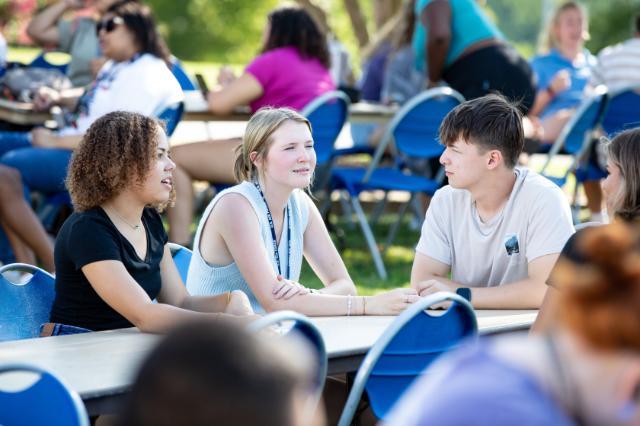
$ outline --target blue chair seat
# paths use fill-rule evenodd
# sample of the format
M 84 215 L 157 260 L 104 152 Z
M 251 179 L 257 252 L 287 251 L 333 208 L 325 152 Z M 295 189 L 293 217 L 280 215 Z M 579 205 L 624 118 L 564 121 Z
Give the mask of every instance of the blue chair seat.
M 357 196 L 362 191 L 379 189 L 389 191 L 393 190 L 411 192 L 421 192 L 429 195 L 433 195 L 440 185 L 438 182 L 415 175 L 408 175 L 397 169 L 393 168 L 379 168 L 375 169 L 367 181 L 362 181 L 367 171 L 361 168 L 351 168 L 346 167 L 333 169 L 334 189 L 347 189 L 351 196 Z
M 358 220 L 373 259 L 374 264 L 380 277 L 386 279 L 386 270 L 372 231 L 358 198 L 359 193 L 366 190 L 401 191 L 411 194 L 409 200 L 401 206 L 397 219 L 390 229 L 385 247 L 389 246 L 395 237 L 406 210 L 412 205 L 417 212 L 416 194 L 423 193 L 432 196 L 442 183 L 443 171 L 436 172 L 433 179 L 425 179 L 426 167 L 415 165 L 429 162 L 440 156 L 444 148 L 438 141 L 439 127 L 445 116 L 465 99 L 451 88 L 443 87 L 424 91 L 407 102 L 396 114 L 388 125 L 368 167 L 352 168 L 334 168 L 330 181 L 332 189 L 338 189 L 349 200 Z M 388 146 L 392 146 L 397 153 L 393 167 L 379 167 L 381 159 L 386 155 Z

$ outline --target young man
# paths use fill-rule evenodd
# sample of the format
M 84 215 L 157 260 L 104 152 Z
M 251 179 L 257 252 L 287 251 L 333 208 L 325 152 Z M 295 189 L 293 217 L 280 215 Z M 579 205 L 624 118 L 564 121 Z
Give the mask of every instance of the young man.
M 517 108 L 498 95 L 490 95 L 462 103 L 447 115 L 440 128 L 440 139 L 446 148 L 440 159 L 449 181 L 449 185 L 437 191 L 430 203 L 417 247 L 411 277 L 411 285 L 423 296 L 440 291 L 455 291 L 460 287 L 471 287 L 472 304 L 477 308 L 494 309 L 522 309 L 539 307 L 546 289 L 545 282 L 564 244 L 574 231 L 569 205 L 562 191 L 548 180 L 526 169 L 515 168 L 524 143 L 521 115 Z

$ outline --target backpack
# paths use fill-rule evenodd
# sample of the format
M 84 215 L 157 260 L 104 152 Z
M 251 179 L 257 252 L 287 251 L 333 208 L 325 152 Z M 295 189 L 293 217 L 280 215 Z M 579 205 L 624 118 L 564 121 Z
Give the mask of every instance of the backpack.
M 72 84 L 68 77 L 56 69 L 39 68 L 31 67 L 21 67 L 7 70 L 4 75 L 0 78 L 0 96 L 10 100 L 15 100 L 23 102 L 32 102 L 36 92 L 40 87 L 45 86 L 50 87 L 56 90 L 61 90 L 71 88 Z

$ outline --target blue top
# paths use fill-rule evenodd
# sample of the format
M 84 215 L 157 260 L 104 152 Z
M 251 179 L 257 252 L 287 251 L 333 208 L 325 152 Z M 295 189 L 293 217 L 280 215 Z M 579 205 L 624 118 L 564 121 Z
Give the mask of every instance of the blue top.
M 588 50 L 584 50 L 584 59 L 573 62 L 564 56 L 556 49 L 552 49 L 548 54 L 534 56 L 531 60 L 531 66 L 537 78 L 537 90 L 544 90 L 548 88 L 555 75 L 560 71 L 565 69 L 569 71 L 571 81 L 571 85 L 567 90 L 557 93 L 553 99 L 545 108 L 541 114 L 541 118 L 558 111 L 558 110 L 577 107 L 584 98 L 584 89 L 591 76 L 592 69 L 596 64 L 596 58 Z
M 460 56 L 466 48 L 480 41 L 493 38 L 504 38 L 502 34 L 492 22 L 488 19 L 475 0 L 449 0 L 451 11 L 451 39 L 449 49 L 445 63 L 445 67 L 452 65 Z M 426 71 L 426 59 L 425 55 L 427 31 L 421 20 L 421 12 L 432 0 L 417 0 L 415 8 L 417 21 L 414 32 L 413 41 L 413 47 L 415 52 L 416 68 L 421 71 Z
M 506 362 L 492 354 L 487 342 L 475 345 L 464 346 L 460 349 L 447 355 L 432 365 L 423 376 L 415 382 L 394 408 L 386 420 L 386 425 L 444 425 L 508 426 L 513 425 L 541 426 L 545 425 L 566 426 L 575 424 L 529 373 Z

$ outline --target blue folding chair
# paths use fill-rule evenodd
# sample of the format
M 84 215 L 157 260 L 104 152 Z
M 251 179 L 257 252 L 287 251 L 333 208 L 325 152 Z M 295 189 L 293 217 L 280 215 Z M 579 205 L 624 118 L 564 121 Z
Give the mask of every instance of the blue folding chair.
M 312 135 L 314 142 L 314 148 L 316 155 L 316 166 L 314 182 L 314 192 L 326 188 L 330 177 L 330 171 L 333 164 L 335 150 L 334 145 L 347 120 L 349 109 L 350 101 L 348 97 L 344 92 L 338 91 L 332 91 L 324 94 L 314 99 L 302 109 L 301 114 L 307 118 L 310 122 L 312 127 Z
M 640 85 L 633 85 L 609 93 L 605 113 L 601 125 L 606 134 L 611 138 L 621 131 L 640 126 Z
M 171 136 L 174 132 L 181 119 L 184 112 L 184 102 L 179 102 L 175 104 L 168 107 L 159 114 L 158 119 L 165 122 L 166 126 L 166 130 L 167 136 Z
M 441 185 L 444 175 L 440 172 L 433 177 L 426 177 L 417 174 L 406 165 L 415 160 L 424 161 L 439 157 L 445 148 L 439 142 L 439 126 L 446 115 L 464 100 L 463 96 L 447 86 L 426 91 L 409 100 L 396 114 L 388 126 L 368 168 L 344 167 L 334 168 L 331 181 L 332 189 L 339 190 L 348 197 L 356 214 L 378 272 L 381 278 L 386 279 L 386 270 L 372 232 L 359 201 L 359 194 L 364 191 L 381 190 L 386 191 L 405 191 L 411 194 L 410 199 L 400 210 L 399 219 L 389 232 L 386 242 L 388 246 L 394 238 L 401 220 L 407 209 L 414 201 L 415 195 L 421 192 L 431 197 Z M 387 148 L 393 142 L 397 152 L 395 165 L 391 167 L 378 167 L 381 159 Z
M 179 272 L 183 282 L 186 285 L 189 267 L 192 255 L 192 251 L 185 247 L 175 243 L 169 243 L 169 247 L 175 264 Z
M 41 324 L 48 322 L 55 295 L 55 280 L 52 275 L 38 267 L 26 264 L 15 263 L 0 267 L 0 341 L 24 339 L 38 337 Z M 27 282 L 18 284 L 12 282 L 5 278 L 4 273 L 10 271 L 26 272 L 32 275 Z
M 68 63 L 62 64 L 54 64 L 47 60 L 46 56 L 48 52 L 44 51 L 38 55 L 28 66 L 34 68 L 55 69 L 60 71 L 61 73 L 66 74 Z
M 284 323 L 291 322 L 292 326 L 287 330 L 287 334 L 292 333 L 297 334 L 301 336 L 310 343 L 311 347 L 315 349 L 317 355 L 316 362 L 317 360 L 315 387 L 316 391 L 309 412 L 313 412 L 320 401 L 326 377 L 328 363 L 325 345 L 322 336 L 314 323 L 307 317 L 301 314 L 291 311 L 278 311 L 267 315 L 249 324 L 248 329 L 253 332 L 257 332 L 266 328 L 280 325 L 284 325 Z
M 380 419 L 384 419 L 390 409 L 412 383 L 440 354 L 458 347 L 463 340 L 477 336 L 477 321 L 471 304 L 461 296 L 446 292 L 439 292 L 423 298 L 409 307 L 394 320 L 367 353 L 357 373 L 338 425 L 343 426 L 350 425 L 362 394 L 366 390 L 373 413 Z M 425 311 L 429 307 L 447 301 L 453 302 L 448 310 L 437 316 Z
M 175 56 L 171 56 L 170 60 L 171 66 L 171 71 L 178 81 L 183 91 L 197 90 L 197 88 L 184 69 L 181 63 Z
M 54 374 L 36 366 L 25 364 L 0 364 L 0 424 L 7 426 L 19 425 L 32 426 L 89 426 L 89 419 L 85 407 L 79 395 L 68 387 L 58 378 Z M 17 391 L 4 389 L 3 383 L 10 381 L 16 382 L 18 373 L 24 380 L 32 377 L 38 377 L 36 381 L 25 389 L 21 389 Z M 9 379 L 9 375 L 13 375 L 13 379 Z
M 607 90 L 605 86 L 598 86 L 593 94 L 583 101 L 572 117 L 565 125 L 548 153 L 547 159 L 540 171 L 541 174 L 561 187 L 565 185 L 569 174 L 575 173 L 577 169 L 590 167 L 586 160 L 591 147 L 595 132 L 602 122 L 606 108 L 607 100 Z M 570 165 L 562 176 L 548 175 L 549 167 L 554 158 L 560 154 L 572 156 L 572 160 Z M 576 205 L 576 193 L 581 180 L 577 179 L 572 205 L 574 222 L 577 218 L 579 209 Z

